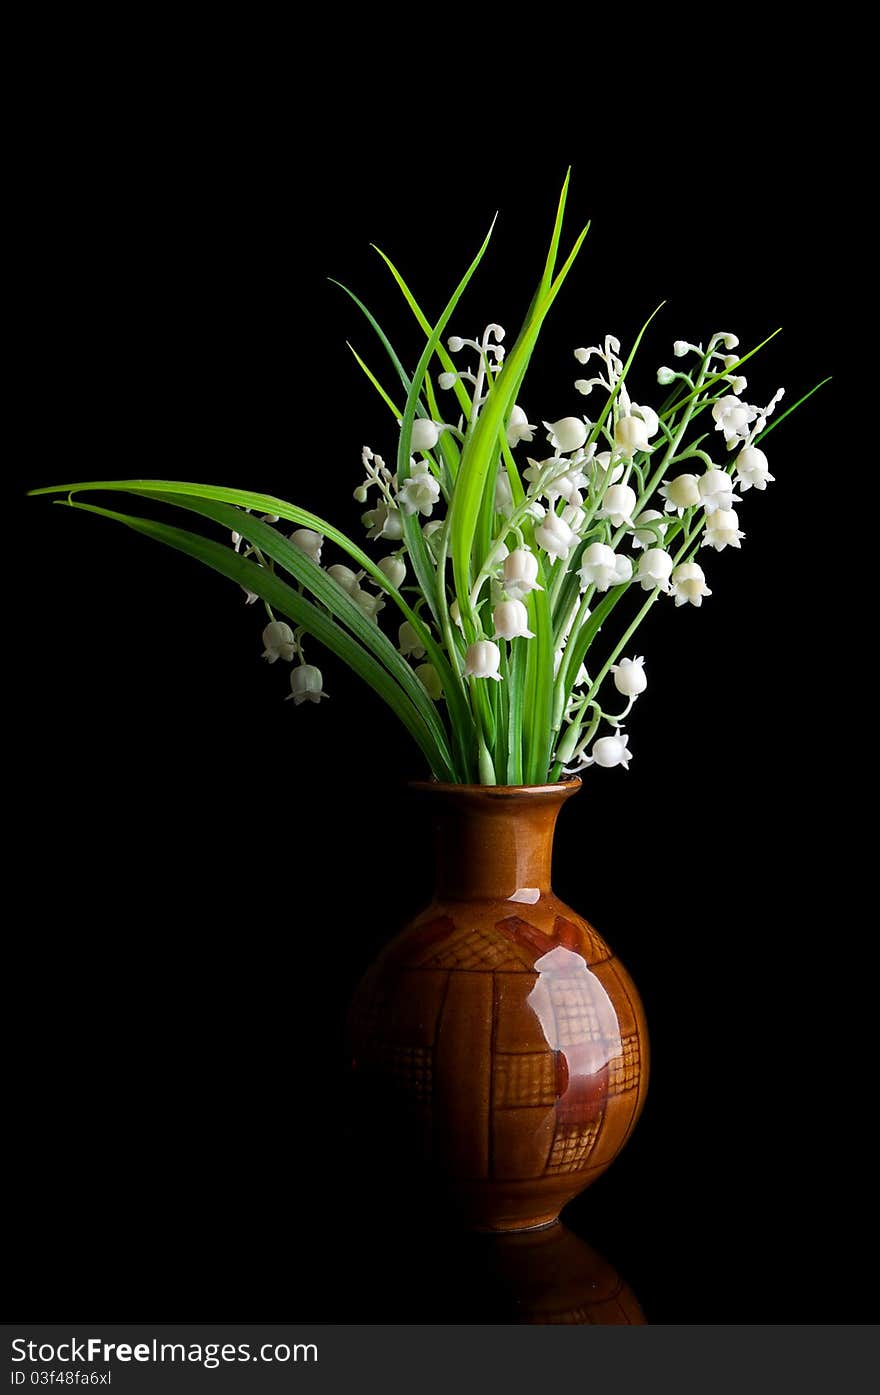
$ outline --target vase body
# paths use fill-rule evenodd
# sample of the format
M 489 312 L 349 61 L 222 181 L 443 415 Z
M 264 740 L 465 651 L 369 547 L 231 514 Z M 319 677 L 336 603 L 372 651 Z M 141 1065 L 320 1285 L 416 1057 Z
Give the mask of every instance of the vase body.
M 418 787 L 433 804 L 437 862 L 434 900 L 382 953 L 356 991 L 351 1018 L 352 1065 L 373 1132 L 389 1141 L 389 1165 L 408 1172 L 423 1168 L 447 1185 L 466 1224 L 484 1230 L 517 1230 L 552 1224 L 564 1204 L 605 1171 L 625 1143 L 641 1110 L 647 1082 L 647 1038 L 641 1004 L 629 975 L 591 925 L 552 893 L 550 871 L 554 829 L 560 806 L 581 784 L 575 779 L 555 785 L 518 787 L 434 785 Z

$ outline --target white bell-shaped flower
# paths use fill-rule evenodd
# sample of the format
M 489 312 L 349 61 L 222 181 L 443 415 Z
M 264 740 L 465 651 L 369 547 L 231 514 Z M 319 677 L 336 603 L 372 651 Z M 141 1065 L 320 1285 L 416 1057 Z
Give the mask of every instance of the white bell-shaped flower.
M 666 500 L 666 512 L 676 512 L 682 517 L 685 509 L 700 504 L 700 495 L 698 481 L 696 475 L 684 473 L 668 481 L 664 481 L 659 491 L 660 496 Z
M 540 523 L 535 529 L 535 540 L 549 555 L 566 560 L 572 548 L 577 545 L 578 537 L 569 524 L 550 510 L 545 515 Z
M 438 701 L 443 695 L 442 683 L 433 664 L 425 663 L 417 666 L 414 671 L 415 676 L 419 679 L 433 701 Z
M 359 587 L 352 595 L 352 599 L 367 619 L 377 622 L 380 611 L 384 608 L 386 603 L 384 597 L 380 594 L 369 593 Z
M 434 520 L 422 525 L 422 533 L 431 555 L 435 562 L 438 560 L 443 539 L 443 531 L 445 527 L 445 520 Z
M 530 638 L 535 636 L 528 628 L 528 614 L 525 604 L 520 600 L 514 599 L 501 602 L 495 606 L 493 613 L 494 628 L 496 637 L 511 640 L 518 637 Z
M 464 673 L 467 677 L 492 679 L 499 682 L 501 677 L 498 671 L 501 656 L 498 645 L 489 640 L 483 640 L 470 644 L 466 650 Z
M 290 682 L 292 691 L 289 699 L 297 706 L 307 701 L 317 703 L 328 696 L 322 689 L 323 680 L 321 672 L 318 668 L 312 665 L 303 664 L 296 667 L 291 671 Z
M 432 511 L 440 496 L 441 491 L 439 482 L 431 473 L 427 466 L 417 467 L 399 490 L 399 503 L 402 510 L 409 517 L 418 512 L 427 517 Z
M 506 469 L 499 468 L 496 478 L 494 503 L 495 511 L 509 518 L 514 508 L 512 489 Z
M 296 653 L 296 647 L 293 632 L 289 625 L 284 622 L 272 621 L 262 631 L 262 641 L 265 647 L 262 656 L 268 663 L 275 663 L 279 658 L 288 662 L 292 661 Z
M 673 568 L 673 558 L 664 550 L 655 546 L 644 551 L 639 560 L 637 572 L 637 579 L 641 584 L 643 590 L 649 591 L 658 587 L 666 593 L 669 589 L 669 581 Z
M 680 358 L 686 356 L 690 350 L 691 347 L 687 341 L 679 340 L 675 340 L 673 347 L 673 352 L 675 357 Z
M 374 509 L 362 515 L 362 521 L 369 531 L 367 535 L 370 540 L 385 538 L 395 542 L 403 536 L 403 524 L 400 511 L 384 502 L 379 502 Z
M 637 549 L 645 549 L 657 547 L 659 539 L 663 538 L 669 526 L 668 522 L 664 522 L 664 515 L 656 510 L 649 509 L 641 512 L 634 520 L 635 531 L 632 538 L 633 547 Z M 648 523 L 655 523 L 657 528 L 647 528 Z
M 626 771 L 633 753 L 628 749 L 628 737 L 618 728 L 615 734 L 599 738 L 593 745 L 591 749 L 591 755 L 594 762 L 602 768 L 611 768 L 621 765 Z
M 588 424 L 581 418 L 570 416 L 551 423 L 545 421 L 543 424 L 547 430 L 550 442 L 554 450 L 561 453 L 567 454 L 582 448 L 586 442 L 588 433 Z
M 701 606 L 703 598 L 712 594 L 706 585 L 704 572 L 698 564 L 691 562 L 676 566 L 671 575 L 671 587 L 677 608 L 687 603 L 697 607 Z
M 629 415 L 620 417 L 615 425 L 614 435 L 615 445 L 620 452 L 628 456 L 637 451 L 649 451 L 650 447 L 649 435 L 646 423 L 639 417 Z
M 659 429 L 659 417 L 656 411 L 652 408 L 648 406 L 638 404 L 633 402 L 631 403 L 630 412 L 643 420 L 646 430 L 646 434 L 649 439 L 655 435 Z
M 632 565 L 629 558 L 614 552 L 608 544 L 594 543 L 585 548 L 579 570 L 582 590 L 591 584 L 600 592 L 607 591 L 610 587 L 630 581 L 632 575 Z
M 604 451 L 595 455 L 586 467 L 591 486 L 602 489 L 607 484 L 613 486 L 622 478 L 625 468 L 623 463 L 617 462 L 612 466 L 612 455 L 610 451 Z M 609 467 L 611 472 L 609 477 Z
M 429 451 L 437 444 L 442 426 L 429 419 L 416 418 L 413 422 L 410 446 L 411 451 L 416 452 Z
M 698 479 L 699 494 L 708 518 L 715 510 L 729 510 L 735 502 L 740 502 L 733 494 L 734 484 L 732 477 L 722 470 L 710 469 Z
M 707 517 L 705 533 L 700 546 L 711 546 L 717 551 L 721 551 L 728 545 L 740 549 L 740 541 L 745 535 L 738 527 L 739 522 L 737 514 L 734 510 L 718 509 Z
M 419 659 L 425 656 L 426 650 L 416 630 L 409 621 L 403 621 L 399 627 L 398 632 L 398 646 L 402 655 Z
M 538 571 L 538 559 L 534 554 L 522 548 L 517 548 L 505 558 L 503 569 L 503 581 L 505 589 L 512 597 L 519 599 L 530 591 L 543 589 L 537 581 Z
M 353 597 L 360 590 L 358 578 L 354 571 L 346 565 L 336 563 L 327 568 L 327 575 L 331 577 L 348 595 Z
M 722 431 L 728 448 L 733 448 L 739 440 L 745 438 L 748 434 L 750 425 L 758 416 L 757 409 L 740 401 L 737 396 L 730 395 L 718 400 L 712 408 L 712 417 L 716 424 L 716 430 Z
M 527 413 L 518 405 L 514 405 L 509 418 L 506 433 L 508 445 L 514 447 L 520 442 L 531 443 L 533 438 L 536 427 L 528 422 Z
M 614 683 L 617 690 L 626 697 L 633 698 L 644 692 L 647 686 L 647 680 L 644 668 L 644 656 L 638 656 L 634 659 L 622 658 L 618 664 L 612 665 L 611 671 L 614 676 Z
M 397 556 L 388 556 L 378 561 L 378 566 L 392 586 L 398 589 L 402 584 L 406 576 L 406 565 L 403 559 Z
M 609 519 L 616 528 L 625 525 L 634 526 L 632 515 L 637 503 L 637 496 L 635 492 L 630 486 L 623 484 L 609 486 L 604 495 L 602 507 L 596 517 Z
M 769 473 L 769 465 L 766 454 L 754 445 L 742 449 L 734 462 L 741 490 L 744 492 L 753 487 L 757 490 L 762 491 L 766 489 L 767 484 L 774 481 L 774 477 Z
M 324 538 L 318 531 L 302 527 L 291 534 L 288 540 L 315 563 L 320 565 L 321 553 Z

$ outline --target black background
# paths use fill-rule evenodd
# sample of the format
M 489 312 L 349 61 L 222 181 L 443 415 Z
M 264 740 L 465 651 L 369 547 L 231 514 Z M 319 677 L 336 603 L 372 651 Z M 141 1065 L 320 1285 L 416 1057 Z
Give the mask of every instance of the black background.
M 762 403 L 783 383 L 790 402 L 828 373 L 837 378 L 769 440 L 774 486 L 744 499 L 745 547 L 705 561 L 713 596 L 700 611 L 658 605 L 633 648 L 646 656 L 650 687 L 630 720 L 632 770 L 592 771 L 559 825 L 556 890 L 600 927 L 641 988 L 652 1033 L 655 1072 L 645 1114 L 624 1155 L 566 1217 L 630 1282 L 651 1322 L 862 1322 L 874 1311 L 864 1252 L 872 1097 L 863 920 L 853 891 L 848 779 L 861 758 L 851 711 L 861 676 L 834 610 L 848 579 L 845 545 L 815 523 L 841 459 L 839 425 L 851 416 L 849 323 L 860 292 L 852 245 L 858 222 L 839 121 L 803 76 L 773 109 L 744 101 L 731 118 L 710 84 L 697 104 L 664 87 L 623 135 L 613 100 L 582 101 L 557 118 L 498 74 L 488 89 L 453 85 L 439 114 L 416 50 L 408 80 L 392 88 L 369 64 L 342 79 L 322 52 L 320 95 L 306 100 L 297 81 L 245 57 L 222 66 L 195 51 L 145 74 L 95 61 L 82 81 L 33 60 L 13 282 L 24 303 L 12 369 L 22 468 L 8 539 L 7 601 L 22 629 L 12 673 L 21 705 L 9 748 L 12 904 L 7 945 L 9 1248 L 16 1314 L 45 1319 L 101 1313 L 110 1320 L 443 1321 L 479 1314 L 480 1272 L 362 1180 L 375 1141 L 350 1127 L 342 1028 L 348 995 L 373 956 L 430 890 L 430 839 L 405 791 L 421 760 L 377 700 L 316 651 L 332 701 L 313 708 L 285 703 L 287 671 L 260 663 L 260 617 L 227 582 L 110 524 L 21 496 L 39 482 L 136 476 L 204 479 L 279 492 L 356 533 L 360 445 L 393 454 L 394 425 L 344 347 L 350 339 L 377 370 L 382 359 L 356 309 L 326 277 L 349 283 L 376 312 L 409 365 L 420 337 L 370 241 L 394 258 L 431 315 L 438 312 L 499 209 L 492 248 L 451 328 L 468 336 L 496 318 L 513 337 L 533 291 L 566 164 L 574 166 L 566 241 L 591 217 L 588 242 L 546 329 L 523 400 L 533 420 L 581 411 L 571 350 L 613 331 L 625 344 L 663 298 L 634 376 L 636 398 L 657 401 L 654 373 L 675 340 L 731 329 L 750 345 L 781 324 L 785 332 L 748 368 L 749 400 Z

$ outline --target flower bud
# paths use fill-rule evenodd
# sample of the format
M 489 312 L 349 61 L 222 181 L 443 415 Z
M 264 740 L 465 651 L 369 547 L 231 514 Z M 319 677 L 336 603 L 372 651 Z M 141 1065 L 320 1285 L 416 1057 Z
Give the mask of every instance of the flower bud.
M 440 431 L 438 425 L 429 419 L 418 418 L 413 421 L 410 447 L 413 452 L 421 452 L 431 450 L 438 442 Z
M 661 386 L 668 386 L 672 384 L 676 376 L 673 370 L 662 365 L 657 372 L 657 383 Z

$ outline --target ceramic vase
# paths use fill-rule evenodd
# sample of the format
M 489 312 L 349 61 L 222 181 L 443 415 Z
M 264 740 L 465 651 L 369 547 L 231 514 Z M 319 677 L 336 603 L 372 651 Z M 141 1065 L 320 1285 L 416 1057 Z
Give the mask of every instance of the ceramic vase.
M 510 1232 L 554 1223 L 564 1204 L 606 1171 L 630 1135 L 643 1105 L 648 1077 L 648 1044 L 641 1001 L 626 970 L 591 924 L 552 893 L 550 874 L 554 832 L 559 810 L 581 785 L 577 779 L 551 785 L 514 787 L 429 784 L 415 788 L 430 803 L 435 827 L 436 885 L 433 901 L 388 946 L 366 975 L 355 996 L 351 1018 L 351 1056 L 357 1090 L 370 1122 L 371 1146 L 388 1148 L 388 1166 L 450 1193 L 464 1222 L 475 1229 Z M 604 872 L 584 859 L 584 883 Z

